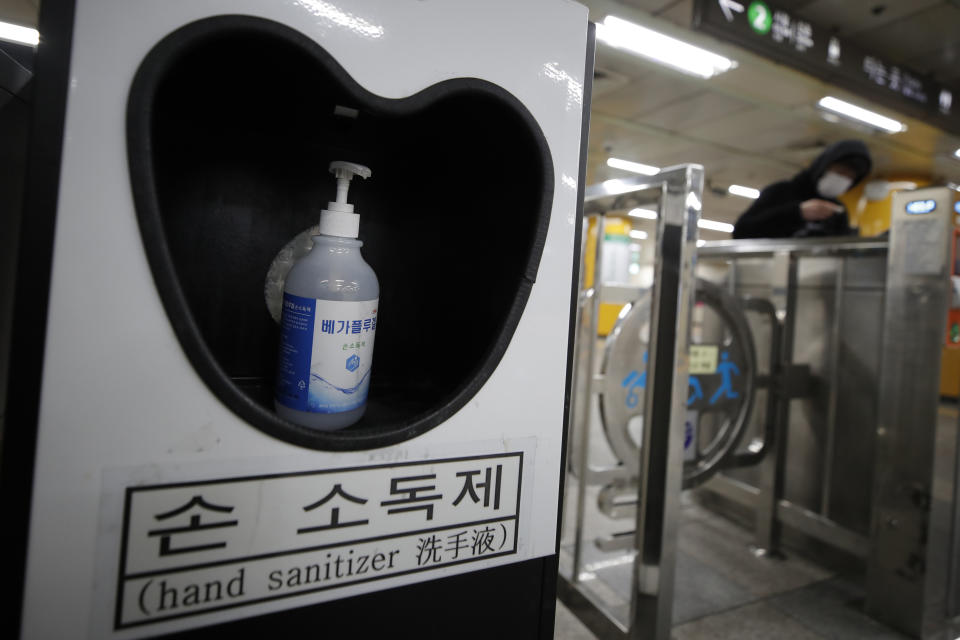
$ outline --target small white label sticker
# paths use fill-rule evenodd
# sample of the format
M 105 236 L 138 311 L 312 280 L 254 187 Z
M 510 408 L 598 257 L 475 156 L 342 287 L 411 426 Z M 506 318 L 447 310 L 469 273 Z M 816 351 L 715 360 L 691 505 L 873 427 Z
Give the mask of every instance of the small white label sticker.
M 718 365 L 718 355 L 719 347 L 716 345 L 691 345 L 689 348 L 689 374 L 696 375 L 712 374 L 716 373 Z

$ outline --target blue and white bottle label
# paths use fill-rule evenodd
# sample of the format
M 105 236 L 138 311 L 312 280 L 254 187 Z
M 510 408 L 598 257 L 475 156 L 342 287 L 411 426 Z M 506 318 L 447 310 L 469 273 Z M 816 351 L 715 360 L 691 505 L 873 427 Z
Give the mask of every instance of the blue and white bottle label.
M 361 407 L 367 399 L 377 318 L 378 299 L 363 301 L 334 301 L 301 297 L 285 292 L 283 301 L 276 395 L 277 402 L 292 409 L 317 413 L 338 413 Z

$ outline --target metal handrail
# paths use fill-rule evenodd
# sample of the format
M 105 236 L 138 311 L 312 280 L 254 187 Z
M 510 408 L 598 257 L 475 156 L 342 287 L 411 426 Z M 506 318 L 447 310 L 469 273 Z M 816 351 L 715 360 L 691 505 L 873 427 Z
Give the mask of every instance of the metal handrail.
M 765 239 L 710 241 L 703 244 L 698 248 L 698 255 L 703 257 L 750 256 L 762 257 L 785 253 L 812 256 L 833 256 L 868 253 L 884 253 L 888 251 L 889 244 L 887 238 L 822 237 L 812 238 Z

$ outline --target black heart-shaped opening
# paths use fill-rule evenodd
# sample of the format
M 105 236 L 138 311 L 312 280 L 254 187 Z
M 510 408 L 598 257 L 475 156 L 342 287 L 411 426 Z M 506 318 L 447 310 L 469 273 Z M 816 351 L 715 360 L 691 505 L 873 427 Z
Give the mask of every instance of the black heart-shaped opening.
M 386 99 L 366 91 L 316 42 L 285 25 L 247 16 L 223 16 L 192 23 L 170 34 L 150 51 L 135 75 L 128 102 L 128 156 L 134 202 L 147 257 L 166 312 L 187 357 L 212 392 L 239 417 L 268 434 L 299 445 L 326 450 L 366 449 L 405 441 L 442 423 L 470 400 L 498 366 L 519 321 L 536 276 L 552 207 L 553 171 L 549 149 L 538 124 L 519 100 L 495 84 L 472 78 L 449 79 L 401 100 Z M 380 278 L 380 311 L 367 412 L 360 422 L 342 431 L 320 432 L 289 423 L 274 415 L 272 399 L 279 333 L 264 303 L 264 278 L 275 255 L 293 237 L 315 223 L 335 188 L 326 168 L 331 160 L 347 160 L 371 166 L 374 178 L 354 185 L 349 194 L 361 216 L 362 253 Z

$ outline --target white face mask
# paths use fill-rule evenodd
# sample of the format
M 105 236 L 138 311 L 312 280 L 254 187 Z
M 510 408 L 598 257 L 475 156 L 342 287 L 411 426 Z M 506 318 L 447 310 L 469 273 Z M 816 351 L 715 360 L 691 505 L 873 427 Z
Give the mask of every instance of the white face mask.
M 819 194 L 825 198 L 836 198 L 844 193 L 852 186 L 853 182 L 851 178 L 835 172 L 827 171 L 818 181 L 816 187 Z

